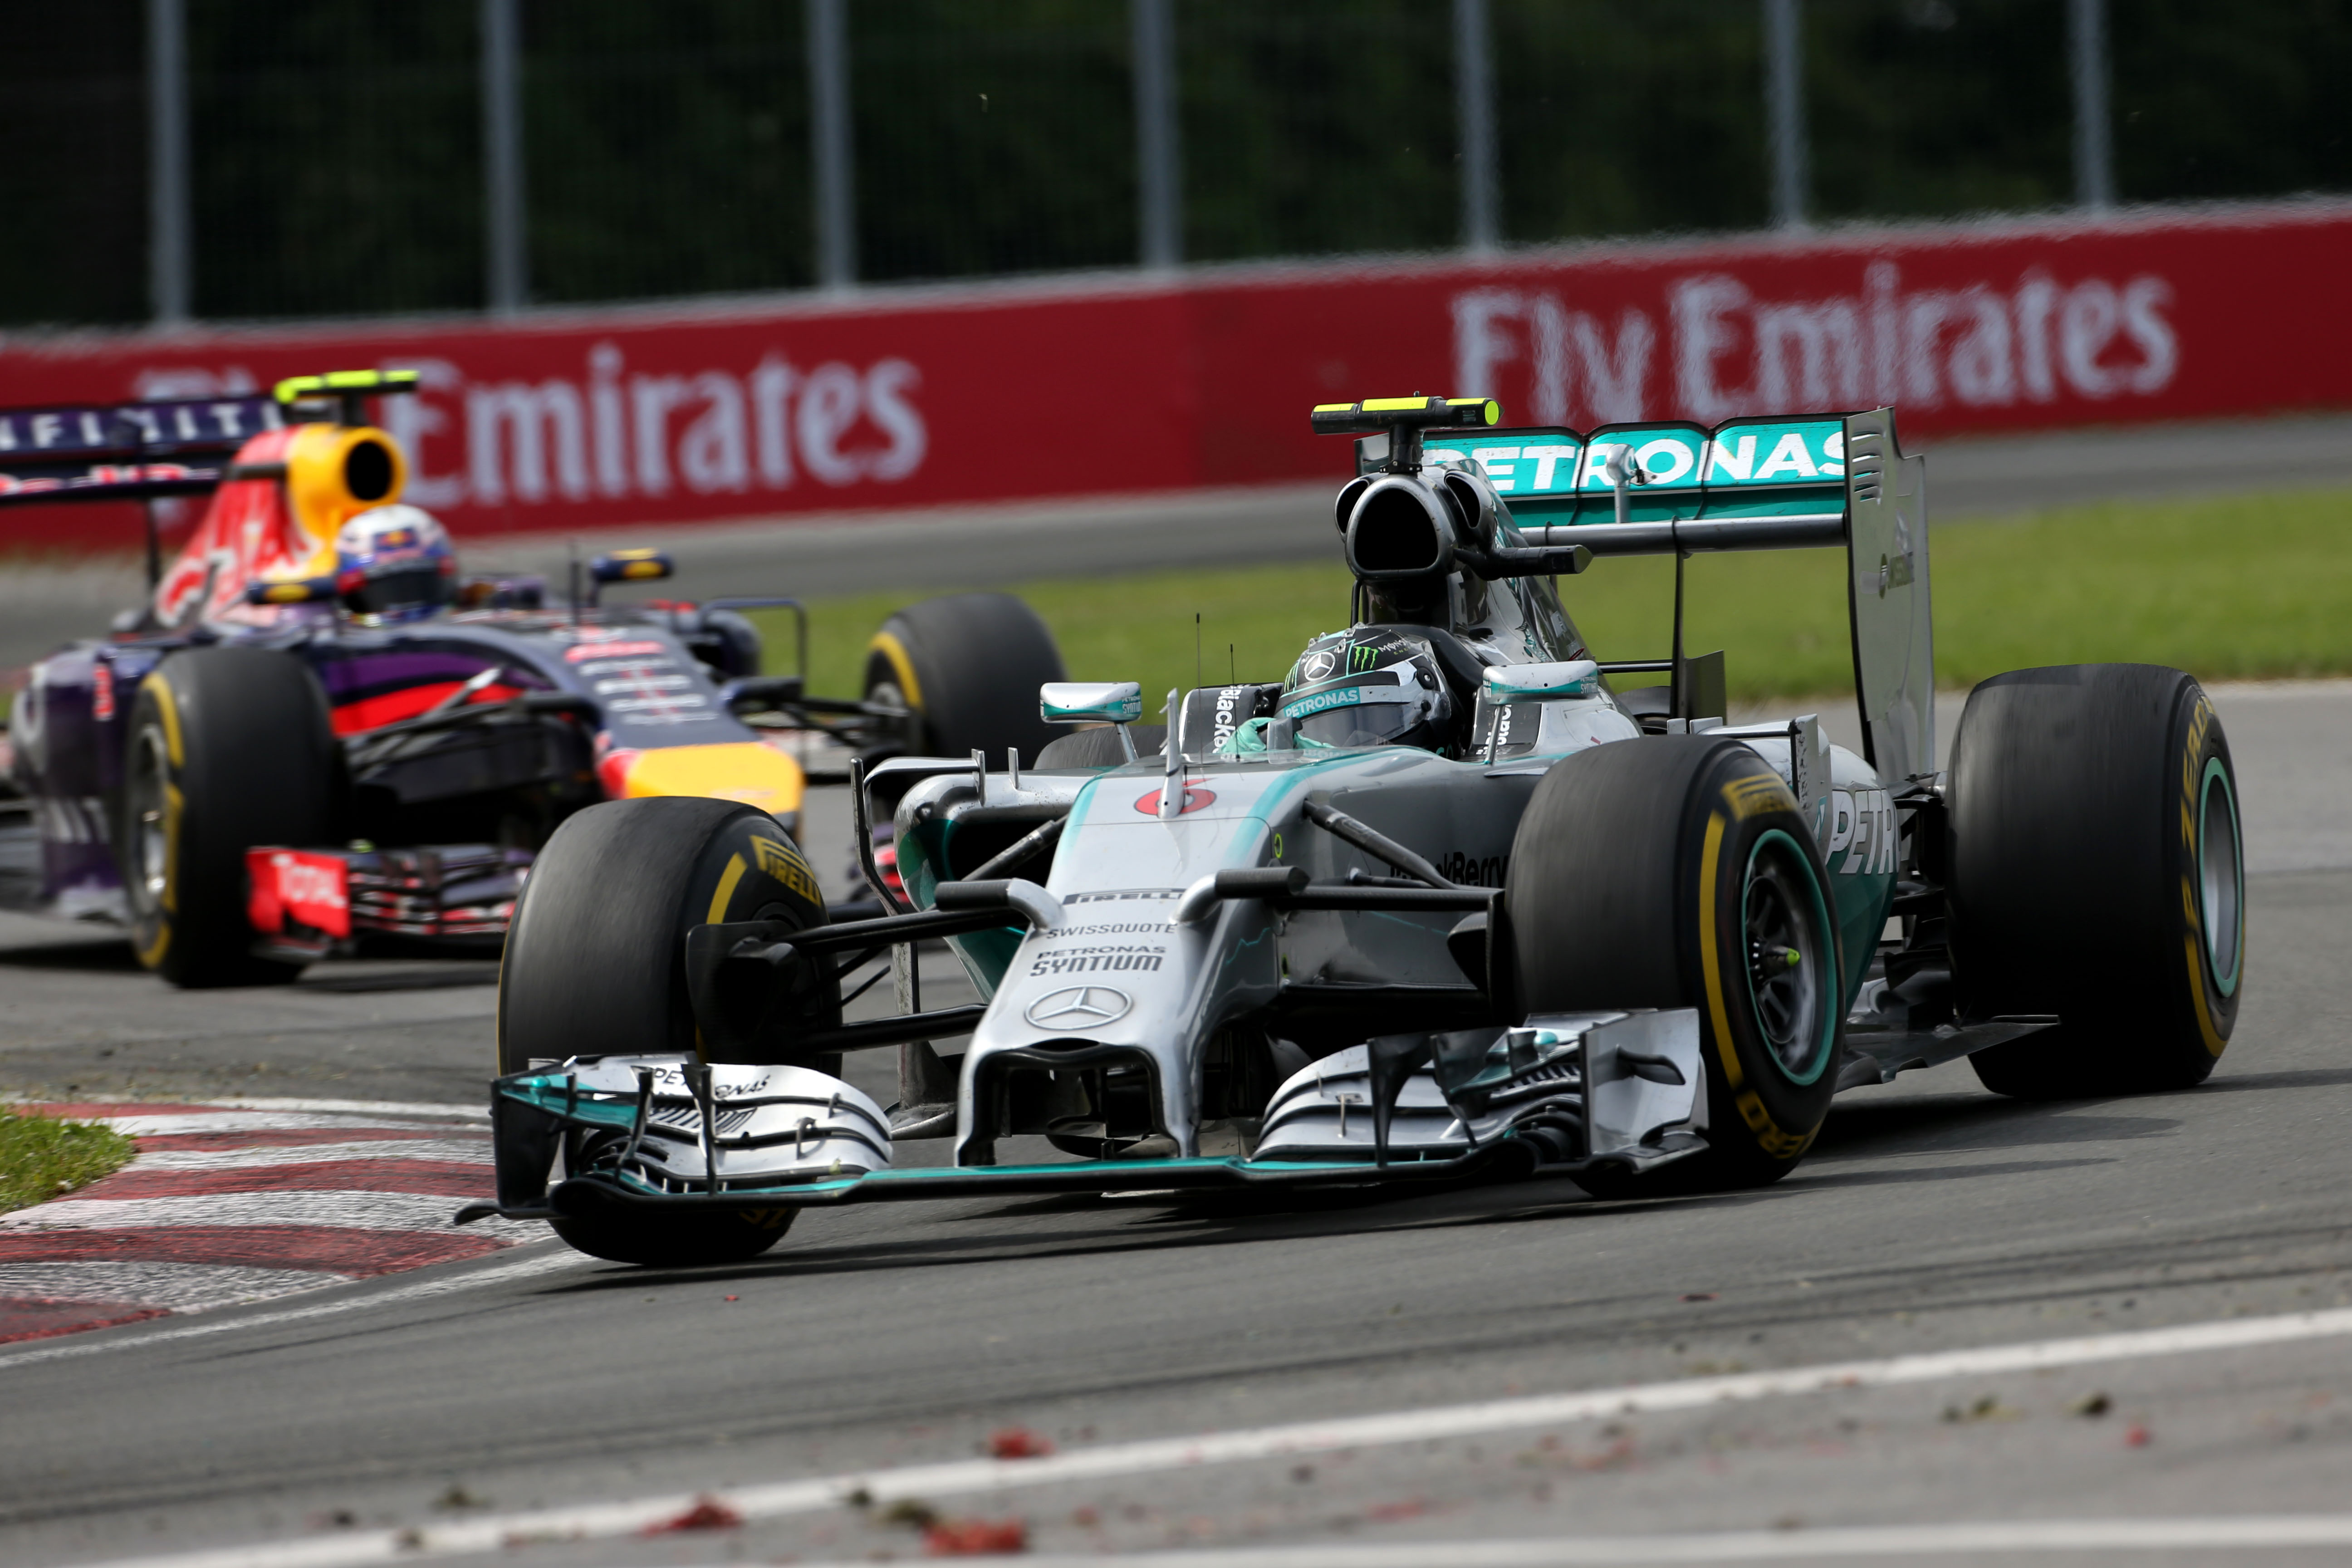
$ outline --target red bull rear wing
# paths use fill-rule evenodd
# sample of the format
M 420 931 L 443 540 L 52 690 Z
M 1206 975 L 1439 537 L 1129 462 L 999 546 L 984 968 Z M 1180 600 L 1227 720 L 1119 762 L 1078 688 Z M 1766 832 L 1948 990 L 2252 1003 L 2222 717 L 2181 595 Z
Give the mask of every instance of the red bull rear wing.
M 252 437 L 282 426 L 286 420 L 277 400 L 265 392 L 189 399 L 148 400 L 109 405 L 85 404 L 0 410 L 0 506 L 65 501 L 138 500 L 208 491 L 226 479 L 234 454 Z

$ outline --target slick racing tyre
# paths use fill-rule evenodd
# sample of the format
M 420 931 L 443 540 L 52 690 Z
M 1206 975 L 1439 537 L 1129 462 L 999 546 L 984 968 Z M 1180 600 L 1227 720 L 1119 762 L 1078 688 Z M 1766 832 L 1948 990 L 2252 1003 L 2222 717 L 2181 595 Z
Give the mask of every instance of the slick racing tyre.
M 2179 670 L 2144 665 L 2087 665 L 2011 671 L 1983 682 L 1969 695 L 1952 752 L 1948 786 L 1950 943 L 1956 998 L 1964 1019 L 2057 1014 L 2061 1025 L 1975 1054 L 1970 1059 L 1986 1088 L 2032 1099 L 2188 1088 L 2208 1078 L 2232 1033 L 2244 972 L 2243 840 L 2231 752 L 2211 704 L 2195 680 Z
M 139 961 L 175 985 L 201 987 L 286 983 L 299 975 L 301 963 L 254 957 L 245 855 L 256 845 L 315 846 L 335 842 L 344 769 L 324 692 L 307 667 L 290 653 L 252 647 L 214 647 L 175 652 L 142 681 L 132 708 L 115 841 Z
M 501 1075 L 575 1055 L 697 1053 L 700 1046 L 684 974 L 684 933 L 702 923 L 773 919 L 797 930 L 826 922 L 826 907 L 806 861 L 772 816 L 744 805 L 701 797 L 653 797 L 600 804 L 567 818 L 536 859 L 518 905 L 502 959 L 497 1020 L 498 1067 Z M 764 1252 L 783 1236 L 794 1211 L 781 1208 L 750 1215 L 637 1211 L 615 1207 L 557 1219 L 552 1227 L 571 1247 L 593 1256 L 652 1268 L 740 1262 Z M 582 1146 L 577 1169 L 595 1163 L 593 1143 Z
M 869 644 L 863 689 L 866 700 L 889 703 L 908 710 L 903 749 L 919 754 L 964 757 L 978 748 L 998 767 L 1011 746 L 1032 761 L 1062 731 L 1039 717 L 1039 687 L 1065 679 L 1064 665 L 1050 631 L 1024 601 L 1003 594 L 965 594 L 921 601 L 891 615 Z
M 1505 898 L 1521 1012 L 1529 1015 L 1629 1007 L 1697 1008 L 1706 1076 L 1706 1149 L 1641 1176 L 1598 1168 L 1576 1179 L 1597 1196 L 1616 1196 L 1755 1186 L 1779 1180 L 1801 1161 L 1828 1112 L 1843 1044 L 1843 985 L 1834 910 L 1814 840 L 1784 782 L 1752 751 L 1736 742 L 1698 736 L 1643 739 L 1593 747 L 1556 763 L 1539 783 L 1517 829 Z
M 530 870 L 504 945 L 497 1015 L 498 1068 L 501 1075 L 570 1056 L 698 1052 L 700 1047 L 685 974 L 685 934 L 702 924 L 770 919 L 800 930 L 827 921 L 823 896 L 804 858 L 771 816 L 748 805 L 713 798 L 679 796 L 633 799 L 595 805 L 567 818 L 541 850 Z

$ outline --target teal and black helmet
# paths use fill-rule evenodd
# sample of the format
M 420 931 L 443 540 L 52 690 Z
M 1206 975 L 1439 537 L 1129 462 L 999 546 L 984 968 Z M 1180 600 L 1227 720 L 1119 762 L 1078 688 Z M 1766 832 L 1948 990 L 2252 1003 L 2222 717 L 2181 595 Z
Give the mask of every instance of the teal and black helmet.
M 1427 639 L 1387 626 L 1359 626 L 1317 638 L 1306 648 L 1285 681 L 1276 715 L 1297 721 L 1297 734 L 1308 743 L 1341 747 L 1407 744 L 1442 752 L 1451 749 L 1457 707 Z

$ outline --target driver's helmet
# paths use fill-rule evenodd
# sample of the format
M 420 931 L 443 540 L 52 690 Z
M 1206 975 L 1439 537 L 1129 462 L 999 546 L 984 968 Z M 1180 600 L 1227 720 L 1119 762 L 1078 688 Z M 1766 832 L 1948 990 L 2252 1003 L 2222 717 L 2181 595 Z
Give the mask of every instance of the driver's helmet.
M 1276 710 L 1277 717 L 1295 721 L 1297 741 L 1309 746 L 1351 747 L 1402 743 L 1441 752 L 1449 750 L 1457 706 L 1443 678 L 1437 658 L 1427 639 L 1390 628 L 1360 626 L 1315 638 L 1288 673 Z
M 358 513 L 343 524 L 337 536 L 339 598 L 346 610 L 374 624 L 394 624 L 425 618 L 452 603 L 456 597 L 457 563 L 446 530 L 435 518 L 416 507 L 394 503 Z

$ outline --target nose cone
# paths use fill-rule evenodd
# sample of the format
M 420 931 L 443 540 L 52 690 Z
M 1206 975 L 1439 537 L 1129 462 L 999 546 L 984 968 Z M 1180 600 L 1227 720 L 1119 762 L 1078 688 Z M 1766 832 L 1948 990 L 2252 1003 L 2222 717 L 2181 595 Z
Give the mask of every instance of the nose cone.
M 797 822 L 805 780 L 799 764 L 791 757 L 760 742 L 740 742 L 611 752 L 599 771 L 607 795 L 614 799 L 653 796 L 703 796 L 743 802 L 764 811 L 789 826 Z
M 1241 901 L 1223 905 L 1213 918 L 1181 927 L 1171 922 L 1181 889 L 1123 891 L 1066 906 L 1066 922 L 1053 931 L 1031 933 L 1017 951 L 965 1057 L 960 1104 L 958 1164 L 993 1164 L 993 1142 L 1007 1135 L 1055 1132 L 1083 1125 L 1112 1142 L 1162 1133 L 1187 1157 L 1196 1152 L 1198 1058 L 1221 1020 L 1270 998 L 1276 984 L 1270 917 L 1259 903 Z

